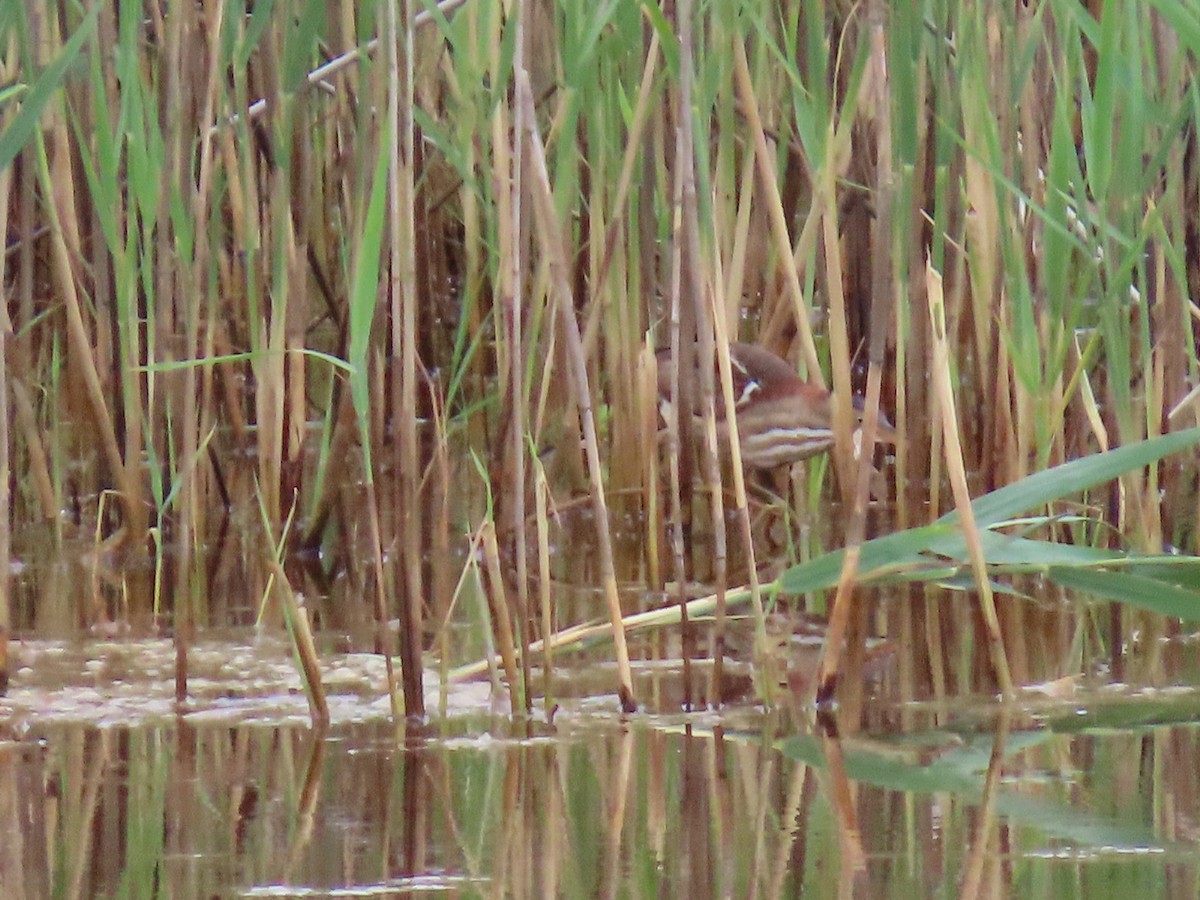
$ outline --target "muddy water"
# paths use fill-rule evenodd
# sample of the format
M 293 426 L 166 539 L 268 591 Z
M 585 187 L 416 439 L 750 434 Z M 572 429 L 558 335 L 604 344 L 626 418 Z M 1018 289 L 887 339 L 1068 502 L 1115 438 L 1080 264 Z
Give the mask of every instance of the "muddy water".
M 1152 689 L 1081 683 L 1057 687 L 1058 697 L 1029 692 L 1004 715 L 987 697 L 947 704 L 870 703 L 860 732 L 834 738 L 839 722 L 786 711 L 768 716 L 749 702 L 714 714 L 649 711 L 622 718 L 612 697 L 603 693 L 562 700 L 550 721 L 543 711 L 515 722 L 484 682 L 441 691 L 429 672 L 430 707 L 444 710 L 423 727 L 390 724 L 381 661 L 364 653 L 326 656 L 333 722 L 326 732 L 313 731 L 287 646 L 281 640 L 235 635 L 194 648 L 193 700 L 182 710 L 174 707 L 169 641 L 23 642 L 9 695 L 0 702 L 0 897 L 60 896 L 496 896 L 762 896 L 957 897 L 967 882 L 986 897 L 1196 897 L 1200 884 L 1200 693 L 1186 686 Z M 853 804 L 840 803 L 843 770 Z M 657 667 L 642 678 L 676 678 Z

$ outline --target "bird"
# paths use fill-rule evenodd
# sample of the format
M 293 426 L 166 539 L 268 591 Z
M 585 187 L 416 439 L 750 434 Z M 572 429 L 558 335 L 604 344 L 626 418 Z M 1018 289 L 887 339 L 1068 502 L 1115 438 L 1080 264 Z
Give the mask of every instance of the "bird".
M 827 451 L 833 444 L 833 398 L 830 391 L 801 379 L 790 364 L 766 348 L 748 343 L 729 343 L 729 355 L 741 460 L 745 468 L 766 470 L 808 459 Z M 664 420 L 669 421 L 672 402 L 670 384 L 669 349 L 657 351 L 659 402 Z M 719 398 L 714 405 L 718 437 L 728 443 L 729 434 L 724 405 Z M 880 412 L 876 432 L 882 442 L 889 443 L 895 440 L 895 428 Z M 863 419 L 863 398 L 855 396 L 852 400 L 855 416 L 855 437 L 859 441 Z

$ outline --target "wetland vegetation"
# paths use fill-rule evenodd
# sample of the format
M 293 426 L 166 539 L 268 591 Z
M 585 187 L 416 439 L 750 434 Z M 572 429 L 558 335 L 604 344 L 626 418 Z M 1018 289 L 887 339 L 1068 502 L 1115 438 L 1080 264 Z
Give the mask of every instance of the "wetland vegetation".
M 1197 322 L 1200 318 L 1200 13 L 1170 0 L 987 2 L 607 2 L 32 2 L 0 5 L 0 311 L 0 783 L 0 893 L 193 895 L 277 889 L 588 895 L 717 895 L 1120 896 L 1135 882 L 1176 898 L 1200 891 L 1196 628 L 1200 615 Z M 831 453 L 765 476 L 742 473 L 715 440 L 716 421 L 734 401 L 725 347 L 734 340 L 767 346 L 835 396 Z M 655 351 L 665 346 L 706 361 L 678 371 L 701 416 L 660 421 Z M 850 426 L 852 395 L 896 425 L 896 444 L 856 453 Z

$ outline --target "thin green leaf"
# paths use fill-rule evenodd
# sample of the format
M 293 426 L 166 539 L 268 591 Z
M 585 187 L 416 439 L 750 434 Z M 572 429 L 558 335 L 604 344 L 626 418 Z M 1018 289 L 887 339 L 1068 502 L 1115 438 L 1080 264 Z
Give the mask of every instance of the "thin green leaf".
M 0 172 L 8 167 L 34 134 L 43 110 L 59 87 L 71 65 L 79 54 L 84 44 L 94 29 L 98 13 L 102 5 L 97 3 L 87 15 L 56 57 L 32 82 L 19 110 L 5 129 L 0 134 Z
M 1114 479 L 1127 472 L 1147 466 L 1171 454 L 1200 443 L 1200 428 L 1193 428 L 1128 445 L 1111 451 L 1074 460 L 1035 474 L 979 498 L 972 503 L 978 527 L 985 528 L 1067 496 L 1074 495 Z M 957 520 L 957 513 L 950 513 L 938 521 L 949 524 Z
M 390 127 L 385 127 L 381 137 L 368 206 L 353 270 L 349 324 L 349 354 L 351 394 L 357 417 L 364 456 L 364 467 L 367 480 L 372 480 L 368 423 L 369 391 L 367 353 L 377 297 L 387 192 L 388 148 Z
M 1047 573 L 1052 580 L 1066 588 L 1187 621 L 1200 622 L 1200 591 L 1165 583 L 1162 579 L 1104 569 L 1085 569 L 1053 567 Z
M 987 527 L 1005 523 L 1032 509 L 1040 508 L 1055 500 L 1081 492 L 1200 442 L 1200 428 L 1194 428 L 1072 461 L 1038 473 L 975 500 L 972 505 L 985 547 L 990 549 L 989 563 L 1033 567 L 1076 565 L 1092 566 L 1122 558 L 1089 548 L 1066 545 L 1055 551 L 1040 542 L 986 532 Z M 931 577 L 945 577 L 944 559 L 965 560 L 965 545 L 956 530 L 957 512 L 951 512 L 931 525 L 892 534 L 866 542 L 860 548 L 859 581 L 910 580 L 914 570 L 926 569 Z M 784 571 L 776 582 L 780 589 L 789 593 L 804 593 L 829 588 L 837 583 L 845 552 L 840 549 Z

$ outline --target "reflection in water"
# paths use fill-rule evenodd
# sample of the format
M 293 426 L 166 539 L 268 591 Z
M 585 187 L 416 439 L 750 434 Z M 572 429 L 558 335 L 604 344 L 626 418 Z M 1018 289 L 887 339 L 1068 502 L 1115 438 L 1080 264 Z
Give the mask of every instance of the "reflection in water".
M 158 893 L 179 897 L 291 895 L 345 888 L 357 895 L 448 889 L 468 896 L 682 896 L 789 897 L 804 891 L 862 897 L 953 896 L 968 885 L 980 896 L 1120 896 L 1135 883 L 1144 895 L 1191 898 L 1197 887 L 1198 744 L 1195 725 L 1137 725 L 1116 736 L 1097 719 L 1072 732 L 1073 709 L 1024 710 L 1009 732 L 982 710 L 963 717 L 964 727 L 891 735 L 876 728 L 841 739 L 747 708 L 716 715 L 615 717 L 610 701 L 565 703 L 552 725 L 472 715 L 399 731 L 381 720 L 337 722 L 326 735 L 286 722 L 233 723 L 204 717 L 120 723 L 27 721 L 0 745 L 0 897 Z M 858 828 L 858 846 L 850 854 L 845 816 L 850 810 Z M 1147 703 L 1139 697 L 1112 712 L 1126 718 Z M 832 753 L 840 754 L 847 781 L 839 788 Z M 838 808 L 843 790 L 852 809 Z

